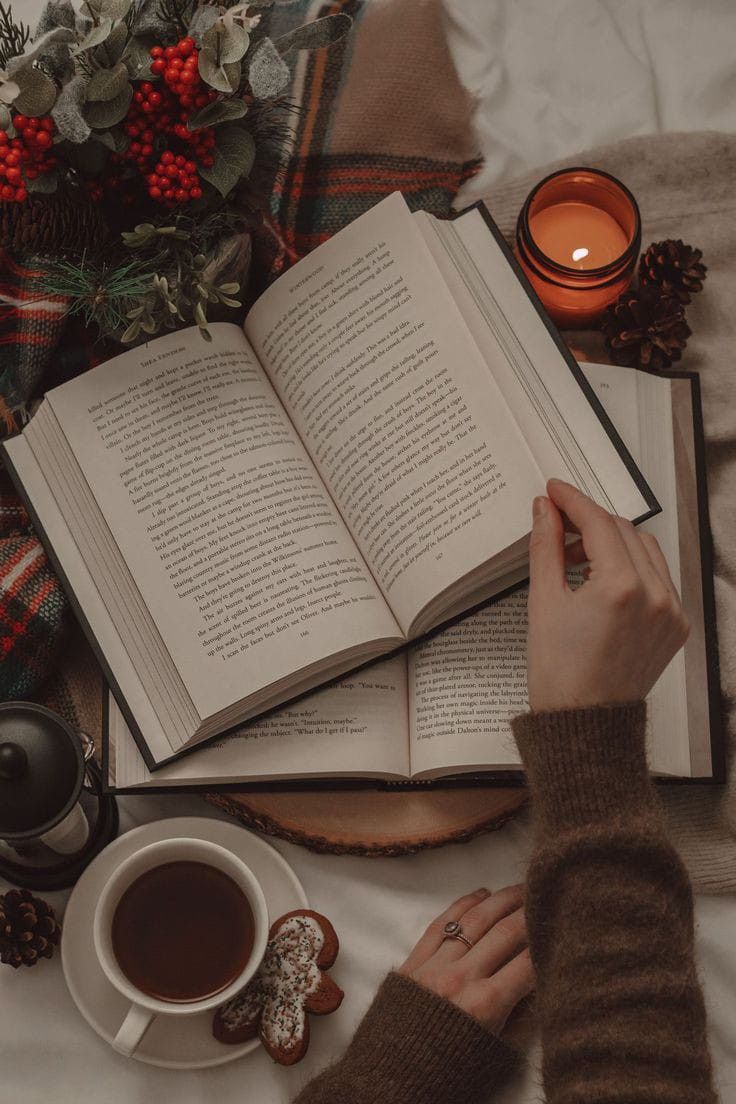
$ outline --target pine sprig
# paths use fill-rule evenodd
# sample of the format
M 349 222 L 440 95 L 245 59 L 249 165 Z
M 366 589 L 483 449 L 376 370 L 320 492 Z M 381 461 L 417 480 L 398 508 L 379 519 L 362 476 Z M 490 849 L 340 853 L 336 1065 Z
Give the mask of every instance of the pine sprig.
M 0 68 L 5 68 L 10 58 L 22 55 L 31 35 L 30 27 L 21 21 L 16 22 L 14 18 L 11 5 L 6 6 L 0 2 Z
M 44 274 L 39 278 L 37 286 L 41 297 L 48 295 L 65 297 L 68 301 L 67 314 L 83 316 L 86 325 L 96 324 L 102 336 L 108 336 L 127 326 L 127 312 L 151 290 L 155 269 L 137 258 L 119 263 L 93 262 L 84 258 L 79 262 L 63 259 L 44 261 Z
M 194 0 L 159 0 L 158 13 L 161 20 L 169 24 L 181 35 L 186 35 L 193 15 L 194 7 Z

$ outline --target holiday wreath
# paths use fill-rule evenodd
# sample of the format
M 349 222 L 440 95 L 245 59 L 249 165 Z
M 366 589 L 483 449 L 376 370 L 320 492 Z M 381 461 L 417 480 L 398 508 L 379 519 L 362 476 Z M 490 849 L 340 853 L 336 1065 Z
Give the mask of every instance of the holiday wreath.
M 191 0 L 85 0 L 78 12 L 69 0 L 48 0 L 34 33 L 0 3 L 0 244 L 14 252 L 44 256 L 36 287 L 40 296 L 59 296 L 101 334 L 129 344 L 177 326 L 196 324 L 206 339 L 208 317 L 236 309 L 249 253 L 249 235 L 273 174 L 291 106 L 283 97 L 291 76 L 287 60 L 295 50 L 325 46 L 344 36 L 352 21 L 345 15 L 326 16 L 272 40 L 266 32 L 269 0 L 232 5 Z

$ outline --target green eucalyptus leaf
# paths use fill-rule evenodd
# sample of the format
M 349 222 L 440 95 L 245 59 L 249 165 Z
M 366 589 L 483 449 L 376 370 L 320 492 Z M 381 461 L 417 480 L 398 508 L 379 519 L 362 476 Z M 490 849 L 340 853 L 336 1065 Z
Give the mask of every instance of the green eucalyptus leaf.
M 188 32 L 190 36 L 194 39 L 198 46 L 201 45 L 203 36 L 213 24 L 217 22 L 220 17 L 220 13 L 217 7 L 213 5 L 205 4 L 199 6 L 195 11 L 189 25 Z
M 94 62 L 102 68 L 111 68 L 122 59 L 128 40 L 128 30 L 123 22 L 115 25 L 106 40 L 97 47 L 94 52 Z
M 122 62 L 118 62 L 112 69 L 100 69 L 94 72 L 87 87 L 87 101 L 110 101 L 123 92 L 129 84 L 129 75 L 126 65 Z
M 240 83 L 241 75 L 240 63 L 227 63 L 218 66 L 208 52 L 203 49 L 199 52 L 198 67 L 200 76 L 209 86 L 218 91 L 226 93 L 232 93 L 236 91 Z
M 113 152 L 121 152 L 128 148 L 130 140 L 125 134 L 118 130 L 111 130 L 109 131 L 95 131 L 91 133 L 91 138 L 104 146 Z
M 51 30 L 62 27 L 73 30 L 75 26 L 75 12 L 71 0 L 47 0 L 35 28 L 34 36 L 36 40 Z
M 62 89 L 51 113 L 61 137 L 73 143 L 84 143 L 90 135 L 90 128 L 83 116 L 82 109 L 86 99 L 86 80 L 83 76 L 79 75 L 72 78 Z
M 72 48 L 72 53 L 77 55 L 92 47 L 97 46 L 105 41 L 111 33 L 113 24 L 111 19 L 107 18 L 101 21 L 98 25 L 93 25 L 78 44 Z
M 122 121 L 127 113 L 133 94 L 132 86 L 127 82 L 122 91 L 113 98 L 109 100 L 89 102 L 85 105 L 84 116 L 87 122 L 92 128 L 105 130 Z
M 268 38 L 264 38 L 254 50 L 250 56 L 247 71 L 247 75 L 253 95 L 257 99 L 270 99 L 279 95 L 287 86 L 291 78 L 290 71 L 273 42 Z
M 341 13 L 318 19 L 298 27 L 276 39 L 275 45 L 282 55 L 290 50 L 315 49 L 330 45 L 341 39 L 350 31 L 352 24 L 351 16 Z
M 29 193 L 50 194 L 54 193 L 57 189 L 58 183 L 58 175 L 54 169 L 48 172 L 41 174 L 33 180 L 26 180 L 26 186 Z
M 214 164 L 210 167 L 200 166 L 199 175 L 215 187 L 223 197 L 228 195 L 231 190 L 240 179 L 248 176 L 252 168 L 255 157 L 255 142 L 251 133 L 236 125 L 220 127 L 214 152 Z
M 141 325 L 138 318 L 131 323 L 123 333 L 120 338 L 121 342 L 126 344 L 132 342 L 139 336 Z
M 93 22 L 97 23 L 102 19 L 109 19 L 113 21 L 121 20 L 126 16 L 132 5 L 132 0 L 84 0 L 81 6 L 81 11 L 92 18 Z
M 187 125 L 188 131 L 194 131 L 206 127 L 212 127 L 241 118 L 247 113 L 247 107 L 243 100 L 235 99 L 214 101 L 206 105 L 190 116 Z
M 57 88 L 55 83 L 43 70 L 29 66 L 18 71 L 14 76 L 14 80 L 18 84 L 20 91 L 14 102 L 15 109 L 22 114 L 34 117 L 45 115 L 53 108 L 57 97 Z
M 28 48 L 24 54 L 12 57 L 7 61 L 6 69 L 8 76 L 14 76 L 17 71 L 22 69 L 44 55 L 47 50 L 59 44 L 70 44 L 74 42 L 76 37 L 74 31 L 66 27 L 55 27 L 39 37 Z
M 247 51 L 250 40 L 248 32 L 238 24 L 227 26 L 220 20 L 207 30 L 202 37 L 202 47 L 215 61 L 219 61 L 220 65 L 240 61 Z
M 138 80 L 150 79 L 152 75 L 151 66 L 150 46 L 155 43 L 134 36 L 128 43 L 124 58 L 131 79 Z M 125 30 L 124 25 L 120 26 Z

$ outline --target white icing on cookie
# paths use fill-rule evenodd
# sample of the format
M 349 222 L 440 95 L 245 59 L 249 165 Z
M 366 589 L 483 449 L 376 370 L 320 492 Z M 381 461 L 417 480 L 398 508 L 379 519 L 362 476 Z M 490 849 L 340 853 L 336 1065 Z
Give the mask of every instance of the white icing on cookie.
M 306 1019 L 305 1005 L 308 999 L 320 986 L 322 973 L 316 962 L 324 944 L 324 935 L 320 924 L 312 917 L 297 915 L 285 920 L 268 944 L 259 970 L 247 987 L 220 1010 L 221 1019 L 227 1029 L 234 1031 L 249 1023 L 254 1023 L 261 1011 L 260 1033 L 272 1048 L 289 1051 L 303 1038 Z

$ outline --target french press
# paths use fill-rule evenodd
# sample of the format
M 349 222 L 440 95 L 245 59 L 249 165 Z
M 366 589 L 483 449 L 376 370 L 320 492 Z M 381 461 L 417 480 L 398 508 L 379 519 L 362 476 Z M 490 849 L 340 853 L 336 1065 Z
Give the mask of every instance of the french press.
M 116 834 L 118 825 L 117 807 L 114 797 L 103 792 L 101 773 L 93 758 L 94 744 L 90 737 L 76 731 L 59 715 L 42 706 L 24 702 L 0 702 L 0 839 L 6 846 L 0 849 L 0 875 L 16 885 L 28 888 L 54 890 L 73 884 L 87 865 Z

